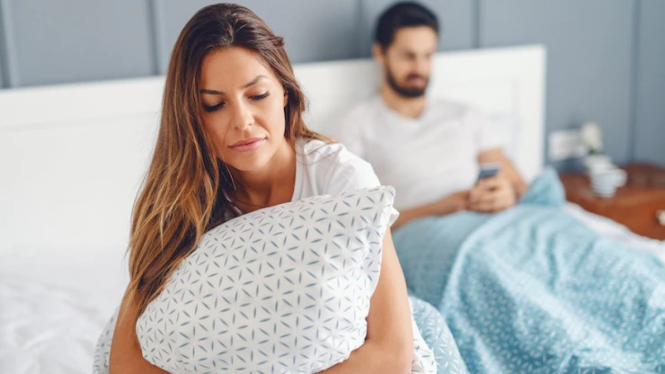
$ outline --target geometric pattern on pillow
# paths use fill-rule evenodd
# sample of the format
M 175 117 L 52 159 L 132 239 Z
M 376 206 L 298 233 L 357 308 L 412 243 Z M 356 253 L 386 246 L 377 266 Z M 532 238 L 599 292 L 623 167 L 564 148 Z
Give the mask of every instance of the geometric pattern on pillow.
M 363 344 L 367 330 L 366 322 L 370 301 L 379 277 L 383 237 L 391 216 L 394 191 L 390 186 L 349 192 L 336 196 L 316 196 L 252 212 L 230 220 L 206 233 L 193 253 L 182 262 L 157 298 L 151 302 L 137 322 L 137 333 L 145 359 L 167 371 L 204 373 L 224 370 L 235 373 L 272 373 L 293 372 L 312 373 L 326 369 L 348 358 L 351 352 Z

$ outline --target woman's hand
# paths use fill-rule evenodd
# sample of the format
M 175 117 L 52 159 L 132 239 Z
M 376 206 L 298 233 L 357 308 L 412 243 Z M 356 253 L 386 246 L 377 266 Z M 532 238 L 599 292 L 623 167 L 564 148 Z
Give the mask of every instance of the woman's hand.
M 473 189 L 469 192 L 469 209 L 478 212 L 490 213 L 502 211 L 515 205 L 517 201 L 517 197 L 516 192 L 510 180 L 501 174 L 497 176 L 480 180 Z

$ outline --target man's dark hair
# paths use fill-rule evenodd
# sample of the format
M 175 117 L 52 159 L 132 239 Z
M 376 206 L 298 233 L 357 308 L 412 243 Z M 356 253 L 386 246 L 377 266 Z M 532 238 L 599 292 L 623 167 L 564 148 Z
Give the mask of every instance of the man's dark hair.
M 422 5 L 415 2 L 400 2 L 393 5 L 383 12 L 378 20 L 374 41 L 379 44 L 384 51 L 388 48 L 393 41 L 396 33 L 399 29 L 408 27 L 427 26 L 432 28 L 438 36 L 439 26 L 436 15 L 431 11 Z

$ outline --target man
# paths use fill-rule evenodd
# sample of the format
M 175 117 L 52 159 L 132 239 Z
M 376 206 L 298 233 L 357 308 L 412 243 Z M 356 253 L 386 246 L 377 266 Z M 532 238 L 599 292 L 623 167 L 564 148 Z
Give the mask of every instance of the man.
M 433 13 L 416 2 L 396 3 L 383 13 L 378 22 L 372 54 L 382 68 L 383 82 L 378 95 L 357 106 L 341 123 L 336 135 L 350 150 L 371 163 L 382 184 L 395 186 L 396 192 L 395 207 L 402 212 L 393 229 L 415 219 L 433 215 L 444 215 L 466 209 L 482 212 L 496 212 L 512 207 L 528 187 L 504 153 L 494 127 L 488 117 L 464 105 L 425 96 L 429 79 L 432 59 L 438 44 L 438 21 Z M 479 164 L 496 163 L 502 165 L 498 175 L 477 181 Z

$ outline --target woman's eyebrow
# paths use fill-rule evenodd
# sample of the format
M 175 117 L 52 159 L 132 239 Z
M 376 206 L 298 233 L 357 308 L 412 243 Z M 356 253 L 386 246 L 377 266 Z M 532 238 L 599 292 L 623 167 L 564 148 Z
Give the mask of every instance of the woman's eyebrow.
M 259 81 L 263 79 L 268 79 L 268 77 L 264 75 L 259 75 L 253 79 L 249 82 L 242 86 L 241 88 L 247 88 L 255 84 Z M 200 93 L 218 95 L 224 95 L 224 92 L 215 90 L 206 89 L 202 89 L 201 88 Z

